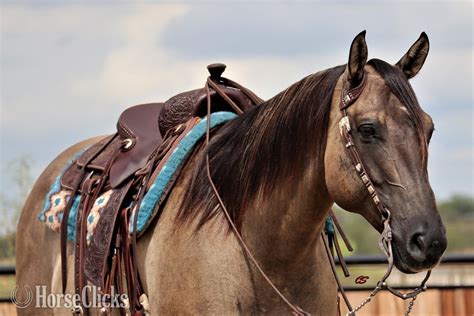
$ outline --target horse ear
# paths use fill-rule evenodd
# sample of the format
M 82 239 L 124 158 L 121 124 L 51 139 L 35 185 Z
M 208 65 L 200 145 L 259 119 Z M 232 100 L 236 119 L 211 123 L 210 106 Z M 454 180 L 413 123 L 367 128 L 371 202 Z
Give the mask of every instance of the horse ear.
M 427 34 L 423 31 L 420 36 L 416 42 L 412 45 L 408 51 L 400 60 L 396 65 L 405 75 L 409 79 L 413 78 L 421 69 L 425 61 L 429 51 L 429 40 Z
M 365 39 L 366 30 L 364 30 L 355 37 L 351 45 L 348 63 L 348 69 L 349 79 L 354 86 L 361 81 L 363 77 L 364 73 L 364 67 L 367 63 L 368 53 L 367 45 Z

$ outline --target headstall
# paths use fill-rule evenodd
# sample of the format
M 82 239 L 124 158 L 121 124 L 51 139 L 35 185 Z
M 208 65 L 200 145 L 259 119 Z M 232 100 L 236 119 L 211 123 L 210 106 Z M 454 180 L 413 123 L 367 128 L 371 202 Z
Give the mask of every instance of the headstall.
M 404 315 L 408 315 L 411 311 L 417 296 L 421 292 L 427 289 L 426 283 L 431 274 L 431 270 L 429 270 L 419 286 L 410 292 L 404 293 L 389 286 L 386 281 L 391 274 L 394 264 L 394 260 L 392 248 L 392 230 L 390 224 L 391 214 L 388 208 L 379 198 L 375 188 L 363 164 L 352 137 L 350 119 L 347 110 L 357 99 L 361 94 L 364 89 L 366 82 L 366 76 L 365 73 L 359 85 L 348 90 L 342 89 L 341 98 L 339 107 L 342 117 L 339 122 L 340 135 L 350 157 L 356 171 L 366 188 L 381 216 L 383 223 L 383 229 L 378 243 L 380 248 L 388 259 L 388 266 L 385 274 L 377 283 L 376 287 L 366 299 L 359 305 L 355 308 L 352 308 L 339 281 L 338 283 L 339 289 L 344 299 L 349 311 L 347 314 L 351 316 L 368 304 L 375 295 L 384 288 L 394 295 L 404 300 L 411 299 Z

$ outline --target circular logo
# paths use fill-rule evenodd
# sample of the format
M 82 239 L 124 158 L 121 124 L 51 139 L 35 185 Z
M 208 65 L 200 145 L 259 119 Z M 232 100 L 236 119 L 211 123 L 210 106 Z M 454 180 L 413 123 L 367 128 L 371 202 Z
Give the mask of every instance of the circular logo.
M 30 286 L 26 285 L 27 286 L 22 286 L 16 285 L 12 288 L 11 293 L 11 300 L 14 305 L 18 308 L 25 308 L 29 306 L 33 300 L 33 292 Z
M 369 278 L 369 276 L 360 275 L 362 276 L 358 276 L 355 280 L 355 283 L 358 284 L 365 284 Z

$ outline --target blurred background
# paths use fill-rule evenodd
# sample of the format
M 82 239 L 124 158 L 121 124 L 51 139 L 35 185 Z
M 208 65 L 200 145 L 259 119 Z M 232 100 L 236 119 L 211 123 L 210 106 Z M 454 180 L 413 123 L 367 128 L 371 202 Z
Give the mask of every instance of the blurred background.
M 430 147 L 429 174 L 448 233 L 449 244 L 447 255 L 474 255 L 473 80 L 473 9 L 471 1 L 346 1 L 342 2 L 280 1 L 188 1 L 178 2 L 134 1 L 40 1 L 1 1 L 0 112 L 0 171 L 0 204 L 2 220 L 0 224 L 0 264 L 14 265 L 14 240 L 18 216 L 23 202 L 34 181 L 53 158 L 67 147 L 81 140 L 98 135 L 113 133 L 118 116 L 127 107 L 141 103 L 165 100 L 179 92 L 202 87 L 207 75 L 206 65 L 215 62 L 227 63 L 226 76 L 250 88 L 262 98 L 267 99 L 308 74 L 334 66 L 346 63 L 350 44 L 356 34 L 366 29 L 370 58 L 379 58 L 395 64 L 424 30 L 430 38 L 430 54 L 420 74 L 411 81 L 421 105 L 433 118 L 436 129 Z M 339 216 L 354 246 L 356 255 L 380 255 L 377 245 L 377 234 L 360 216 L 337 210 Z M 438 285 L 473 287 L 473 265 L 454 264 L 439 271 Z M 0 278 L 0 296 L 7 296 L 14 281 L 12 276 Z M 408 281 L 401 276 L 395 281 L 405 286 Z M 374 269 L 363 265 L 361 274 Z M 354 287 L 353 278 L 345 281 Z

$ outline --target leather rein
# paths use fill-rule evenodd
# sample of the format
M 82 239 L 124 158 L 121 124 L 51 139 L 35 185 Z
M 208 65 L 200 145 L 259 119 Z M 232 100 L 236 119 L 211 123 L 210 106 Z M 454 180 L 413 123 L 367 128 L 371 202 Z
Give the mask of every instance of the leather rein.
M 340 135 L 350 157 L 355 170 L 365 186 L 381 216 L 384 228 L 377 243 L 387 258 L 388 266 L 384 275 L 377 283 L 375 288 L 365 300 L 354 309 L 351 304 L 337 275 L 334 256 L 322 231 L 321 235 L 336 283 L 349 312 L 345 315 L 353 316 L 373 299 L 375 295 L 382 290 L 388 290 L 391 294 L 404 300 L 410 299 L 405 315 L 410 314 L 418 294 L 427 289 L 426 283 L 431 275 L 431 270 L 429 270 L 419 286 L 410 292 L 404 293 L 388 285 L 387 280 L 393 270 L 394 262 L 392 247 L 392 230 L 390 224 L 391 214 L 388 208 L 379 198 L 375 188 L 363 164 L 352 137 L 350 119 L 347 110 L 357 99 L 364 89 L 366 82 L 366 76 L 364 75 L 359 85 L 353 88 L 342 88 L 339 109 L 342 117 L 339 122 Z M 264 272 L 246 244 L 232 219 L 223 201 L 211 176 L 209 156 L 206 152 L 206 174 L 212 189 L 218 201 L 216 208 L 220 207 L 228 221 L 235 235 L 248 256 L 267 283 L 292 311 L 293 315 L 312 315 L 293 303 L 277 288 L 277 287 Z M 206 147 L 208 147 L 210 140 L 211 88 L 217 92 L 239 115 L 243 112 L 219 87 L 209 76 L 205 85 L 207 96 L 207 116 Z M 336 237 L 335 239 L 336 248 L 345 276 L 349 275 L 338 246 Z M 222 78 L 240 89 L 252 99 L 256 97 L 251 92 L 228 79 Z M 349 249 L 350 245 L 331 211 L 330 214 Z

